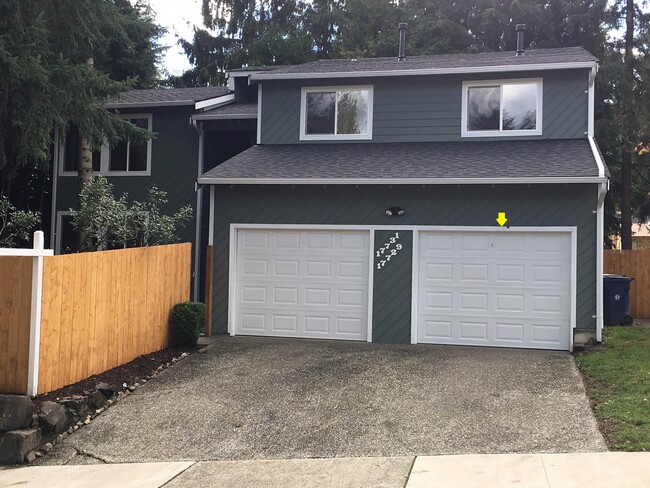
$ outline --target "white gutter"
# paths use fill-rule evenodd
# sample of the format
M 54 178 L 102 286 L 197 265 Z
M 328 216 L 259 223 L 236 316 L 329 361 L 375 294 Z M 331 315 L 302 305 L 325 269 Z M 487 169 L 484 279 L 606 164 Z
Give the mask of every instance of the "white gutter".
M 474 184 L 536 184 L 559 183 L 604 183 L 608 180 L 603 177 L 545 177 L 493 178 L 338 178 L 224 178 L 205 176 L 198 179 L 198 183 L 202 185 L 219 184 L 239 184 L 243 185 L 252 184 L 304 185 L 322 184 L 341 185 L 349 184 L 360 185 L 370 185 L 403 184 L 407 185 L 428 184 L 442 185 L 461 184 L 465 185 Z
M 225 113 L 213 114 L 205 113 L 201 114 L 193 115 L 193 119 L 197 121 L 210 120 L 229 120 L 252 119 L 257 119 L 257 113 L 249 114 L 245 114 Z
M 195 245 L 194 246 L 194 265 L 193 288 L 193 301 L 198 301 L 199 293 L 200 262 L 201 252 L 201 238 L 202 196 L 203 188 L 199 185 L 196 192 L 197 196 L 196 203 Z M 198 124 L 195 120 L 191 119 L 191 123 L 195 129 L 199 137 L 198 151 L 197 178 L 202 174 L 204 163 L 204 133 L 202 124 Z
M 252 73 L 250 77 L 251 81 L 294 79 L 344 78 L 402 76 L 457 74 L 484 73 L 507 72 L 536 71 L 585 68 L 592 69 L 598 66 L 595 61 L 583 62 L 542 63 L 534 64 L 508 65 L 449 68 L 431 68 L 367 71 L 326 72 L 310 73 L 290 72 L 277 73 L 272 71 L 267 73 Z

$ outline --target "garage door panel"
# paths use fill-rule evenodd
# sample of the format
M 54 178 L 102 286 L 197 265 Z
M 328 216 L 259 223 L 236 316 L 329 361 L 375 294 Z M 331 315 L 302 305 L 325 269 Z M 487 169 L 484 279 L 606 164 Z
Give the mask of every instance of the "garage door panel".
M 367 336 L 368 317 L 369 232 L 348 231 L 239 230 L 236 274 L 236 332 L 243 334 L 364 340 Z M 266 242 L 269 247 L 265 250 L 261 246 Z
M 421 231 L 420 236 L 417 311 L 418 342 L 560 349 L 568 349 L 570 341 L 570 268 L 571 242 L 569 234 L 466 232 L 459 232 L 455 234 Z

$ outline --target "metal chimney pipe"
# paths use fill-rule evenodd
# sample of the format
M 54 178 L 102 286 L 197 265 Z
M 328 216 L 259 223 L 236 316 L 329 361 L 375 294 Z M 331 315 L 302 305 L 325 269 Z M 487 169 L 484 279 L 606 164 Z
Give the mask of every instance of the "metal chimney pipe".
M 399 23 L 398 27 L 399 31 L 399 50 L 398 59 L 401 61 L 405 59 L 405 53 L 406 33 L 408 29 L 408 23 Z
M 516 24 L 517 42 L 517 47 L 515 55 L 520 56 L 525 54 L 524 49 L 524 35 L 526 28 L 526 24 Z

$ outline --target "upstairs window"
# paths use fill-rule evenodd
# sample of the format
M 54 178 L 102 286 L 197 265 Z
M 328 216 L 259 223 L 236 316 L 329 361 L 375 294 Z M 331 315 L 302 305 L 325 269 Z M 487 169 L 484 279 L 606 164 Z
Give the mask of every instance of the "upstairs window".
M 518 80 L 467 82 L 463 83 L 461 133 L 463 137 L 522 136 L 542 135 L 542 96 L 543 90 L 541 78 L 532 80 Z
M 358 139 L 367 140 L 372 138 L 372 116 L 373 88 L 368 86 L 356 87 L 316 88 L 303 88 L 302 92 L 301 113 L 301 128 L 300 139 L 305 140 Z
M 105 144 L 101 149 L 93 152 L 93 170 L 96 174 L 108 176 L 149 176 L 151 172 L 151 163 L 152 141 L 150 140 L 139 142 L 125 140 L 118 143 L 112 148 Z M 60 176 L 76 176 L 78 171 L 80 156 L 80 138 L 76 127 L 71 126 L 65 135 L 60 136 L 59 162 L 60 160 Z M 143 115 L 127 115 L 122 117 L 143 130 L 152 131 L 152 114 Z

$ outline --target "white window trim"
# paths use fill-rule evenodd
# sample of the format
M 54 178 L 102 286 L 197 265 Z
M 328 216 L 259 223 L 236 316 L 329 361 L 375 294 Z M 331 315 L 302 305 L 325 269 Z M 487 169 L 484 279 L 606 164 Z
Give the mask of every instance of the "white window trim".
M 463 81 L 462 86 L 461 130 L 461 137 L 501 137 L 524 136 L 537 136 L 542 135 L 543 129 L 543 78 L 530 78 L 520 79 L 512 78 L 514 79 Z M 490 86 L 499 85 L 502 95 L 503 86 L 510 84 L 537 84 L 536 128 L 533 130 L 494 130 L 470 131 L 467 129 L 468 123 L 468 89 L 473 87 Z M 503 106 L 500 102 L 500 126 L 502 122 L 502 114 Z
M 348 86 L 330 86 L 308 87 L 302 87 L 301 92 L 300 121 L 300 141 L 306 141 L 346 140 L 371 140 L 373 128 L 373 109 L 374 87 L 371 85 L 352 85 Z M 345 91 L 348 90 L 361 90 L 368 91 L 368 132 L 364 134 L 306 134 L 306 97 L 308 93 L 319 92 L 334 92 Z M 337 121 L 338 105 L 335 101 L 335 132 Z
M 110 149 L 107 140 L 103 145 L 100 151 L 100 171 L 94 173 L 94 174 L 108 177 L 113 176 L 151 176 L 152 146 L 152 139 L 148 139 L 147 144 L 147 171 L 110 171 Z M 78 172 L 74 171 L 65 171 L 65 133 L 59 139 L 60 162 L 58 175 L 64 177 L 78 176 Z M 153 114 L 149 113 L 141 114 L 121 114 L 119 118 L 126 119 L 146 118 L 148 121 L 148 131 L 152 132 L 153 124 Z M 128 158 L 127 160 L 127 169 L 128 167 Z

